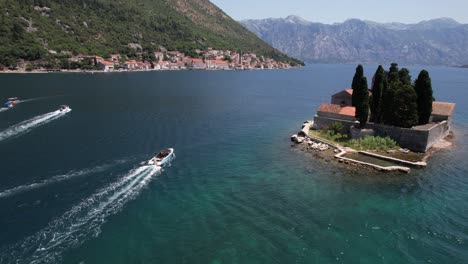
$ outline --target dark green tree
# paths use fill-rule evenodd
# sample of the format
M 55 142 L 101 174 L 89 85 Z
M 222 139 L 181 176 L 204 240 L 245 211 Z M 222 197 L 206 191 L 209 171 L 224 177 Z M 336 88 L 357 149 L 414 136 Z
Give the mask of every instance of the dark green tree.
M 391 125 L 400 127 L 409 128 L 418 124 L 417 100 L 417 96 L 415 91 L 413 87 L 409 85 L 401 85 L 394 90 L 393 113 L 393 117 L 389 120 Z
M 389 72 L 397 72 L 399 71 L 398 67 L 398 63 L 391 63 L 391 68 L 390 66 Z
M 392 63 L 388 73 L 387 76 L 388 83 L 391 87 L 392 84 L 401 82 L 400 79 L 398 65 L 397 63 Z
M 379 123 L 381 122 L 382 114 L 382 107 L 384 88 L 385 77 L 385 73 L 383 68 L 380 64 L 374 75 L 373 82 L 372 90 L 371 113 L 371 119 L 369 119 L 373 122 Z
M 353 91 L 360 85 L 359 84 L 361 79 L 364 75 L 363 65 L 359 64 L 356 69 L 355 75 L 354 75 L 352 83 L 352 87 Z M 355 96 L 354 91 L 352 97 L 352 106 L 356 106 L 356 101 L 357 103 Z
M 25 31 L 22 25 L 19 21 L 15 20 L 14 19 L 11 32 L 14 40 L 17 41 L 23 38 L 23 35 Z
M 382 101 L 382 113 L 381 122 L 388 125 L 392 125 L 394 117 L 393 112 L 396 107 L 394 102 L 396 90 L 401 86 L 401 82 L 399 76 L 398 63 L 392 63 L 388 73 L 387 72 L 386 81 L 384 81 L 384 91 Z
M 399 70 L 399 76 L 400 82 L 404 85 L 411 85 L 411 78 L 409 70 L 406 68 L 401 68 L 403 69 Z
M 355 107 L 356 109 L 355 116 L 358 120 L 360 123 L 360 128 L 364 128 L 368 120 L 369 114 L 369 92 L 368 88 L 367 79 L 364 75 L 360 80 L 357 86 L 353 91 L 353 98 L 355 101 Z
M 432 104 L 434 100 L 433 96 L 433 92 L 432 88 L 431 79 L 428 72 L 426 70 L 422 70 L 419 75 L 415 82 L 415 91 L 417 95 L 418 122 L 420 125 L 428 123 L 432 112 Z

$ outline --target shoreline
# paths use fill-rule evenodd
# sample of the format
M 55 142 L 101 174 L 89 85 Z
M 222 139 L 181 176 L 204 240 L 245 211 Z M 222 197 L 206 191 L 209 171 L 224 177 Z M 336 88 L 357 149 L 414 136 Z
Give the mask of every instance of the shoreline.
M 378 151 L 359 151 L 336 144 L 332 142 L 311 136 L 308 132 L 313 125 L 313 121 L 306 121 L 303 125 L 301 131 L 297 134 L 292 136 L 291 139 L 293 142 L 292 148 L 297 148 L 306 153 L 312 154 L 314 158 L 321 159 L 329 163 L 336 160 L 336 164 L 342 164 L 344 167 L 353 168 L 353 171 L 360 171 L 355 168 L 386 172 L 395 172 L 408 173 L 411 171 L 410 167 L 419 168 L 423 168 L 427 167 L 427 162 L 429 158 L 433 156 L 436 152 L 452 148 L 454 145 L 454 132 L 450 131 L 449 135 L 439 141 L 425 153 L 421 160 L 416 161 L 407 159 L 393 157 L 384 153 L 378 153 Z M 348 154 L 367 156 L 381 161 L 393 163 L 393 166 L 378 164 L 371 161 L 361 160 L 345 157 Z M 312 147 L 317 144 L 323 144 L 330 147 L 324 150 Z
M 114 71 L 92 70 L 49 70 L 51 71 L 45 70 L 35 70 L 29 71 L 23 70 L 19 70 L 11 71 L 13 70 L 0 71 L 0 74 L 37 74 L 60 73 L 86 73 L 93 74 L 97 73 L 101 74 L 120 73 L 146 72 L 155 72 L 178 71 L 263 71 L 286 70 L 299 69 L 303 67 L 291 67 L 289 68 L 276 68 L 268 69 L 270 68 L 264 69 L 257 68 L 251 69 L 159 69 L 157 70 L 153 69 L 143 70 L 130 70 Z

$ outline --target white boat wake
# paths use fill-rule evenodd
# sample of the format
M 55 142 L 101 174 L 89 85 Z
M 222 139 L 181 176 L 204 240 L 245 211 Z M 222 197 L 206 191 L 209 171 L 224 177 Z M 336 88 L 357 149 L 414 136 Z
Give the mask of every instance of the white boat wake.
M 34 101 L 43 100 L 55 97 L 59 97 L 57 96 L 46 96 L 42 97 L 32 98 L 30 99 L 20 100 L 19 104 L 20 103 L 22 103 Z
M 4 250 L 0 254 L 0 263 L 57 263 L 61 261 L 62 253 L 66 250 L 78 246 L 91 237 L 97 237 L 101 231 L 101 227 L 106 221 L 107 217 L 116 213 L 128 202 L 137 196 L 153 177 L 161 173 L 161 167 L 153 166 L 142 166 L 131 171 L 126 175 L 115 182 L 100 190 L 74 207 L 63 215 L 49 223 L 48 226 L 23 241 Z
M 12 126 L 1 132 L 0 133 L 0 141 L 13 137 L 19 136 L 29 132 L 34 128 L 46 124 L 63 116 L 68 112 L 62 112 L 58 110 L 57 111 L 51 112 L 43 115 L 37 116 L 33 118 Z
M 58 96 L 46 96 L 47 97 L 30 98 L 32 99 L 19 100 L 19 102 L 15 103 L 15 105 L 18 104 L 34 101 L 42 100 L 51 98 L 56 97 Z M 0 107 L 0 112 L 3 112 L 8 110 L 12 108 L 3 107 L 1 109 Z
M 89 169 L 85 169 L 77 171 L 71 171 L 67 173 L 62 175 L 58 175 L 36 182 L 29 184 L 22 185 L 6 190 L 0 191 L 0 199 L 12 196 L 43 187 L 60 182 L 72 179 L 77 177 L 81 177 L 86 176 L 91 174 L 105 171 L 110 168 L 116 165 L 125 163 L 128 160 L 119 160 L 113 163 L 97 166 Z

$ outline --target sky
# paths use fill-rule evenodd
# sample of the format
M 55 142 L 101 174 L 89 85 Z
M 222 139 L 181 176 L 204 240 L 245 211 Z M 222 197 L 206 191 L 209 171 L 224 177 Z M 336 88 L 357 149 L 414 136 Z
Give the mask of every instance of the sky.
M 361 0 L 209 0 L 219 7 L 235 20 L 251 19 L 274 18 L 286 17 L 289 15 L 297 15 L 307 20 L 314 22 L 318 22 L 330 24 L 344 21 L 350 18 L 355 18 L 385 23 L 389 22 L 416 23 L 425 20 L 444 17 L 450 17 L 462 23 L 468 23 L 468 0 Z

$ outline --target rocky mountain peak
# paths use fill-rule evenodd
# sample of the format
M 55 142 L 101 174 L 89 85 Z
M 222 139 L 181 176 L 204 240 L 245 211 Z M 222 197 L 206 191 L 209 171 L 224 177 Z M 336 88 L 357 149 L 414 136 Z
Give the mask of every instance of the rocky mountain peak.
M 412 65 L 416 64 L 425 65 L 463 65 L 468 64 L 468 24 L 461 24 L 450 18 L 441 18 L 425 21 L 415 24 L 393 23 L 381 23 L 356 19 L 349 19 L 342 23 L 326 24 L 310 22 L 296 16 L 289 16 L 283 19 L 254 20 L 242 21 L 243 25 L 276 48 L 288 54 L 310 62 L 341 63 L 370 63 L 387 64 L 393 61 L 397 61 L 403 64 Z

